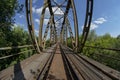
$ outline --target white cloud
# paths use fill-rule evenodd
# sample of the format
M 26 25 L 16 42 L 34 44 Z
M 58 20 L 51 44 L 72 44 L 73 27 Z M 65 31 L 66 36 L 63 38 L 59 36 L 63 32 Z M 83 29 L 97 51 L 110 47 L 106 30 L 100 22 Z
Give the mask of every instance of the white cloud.
M 35 19 L 35 22 L 38 24 L 40 24 L 40 20 L 39 19 Z
M 47 25 L 49 20 L 50 19 L 44 19 L 44 25 Z M 40 24 L 40 20 L 39 19 L 35 19 L 35 22 L 39 25 Z
M 61 9 L 57 7 L 54 7 L 52 8 L 53 12 L 56 12 L 53 14 L 58 15 L 63 15 L 64 14 Z M 34 13 L 38 14 L 36 15 L 41 15 L 43 8 L 43 7 L 38 8 L 32 7 L 33 14 Z M 47 8 L 46 7 L 45 16 L 47 17 L 51 16 L 50 15 L 49 9 Z
M 18 23 L 17 25 L 16 23 L 12 26 L 17 27 L 18 27 Z
M 102 24 L 107 21 L 106 19 L 101 17 L 102 18 L 99 18 L 95 21 L 93 22 L 97 24 Z
M 33 14 L 34 12 L 35 14 L 36 9 L 35 11 L 35 7 L 32 7 Z
M 43 7 L 35 9 L 35 13 L 39 15 L 41 14 Z
M 94 23 L 91 23 L 90 30 L 94 30 L 94 29 L 98 28 L 98 25 Z
M 14 24 L 13 25 L 13 26 L 18 27 L 18 26 L 23 27 L 26 25 L 20 23 L 16 23 Z
M 99 27 L 100 24 L 102 24 L 107 21 L 106 19 L 101 17 L 102 18 L 99 18 L 91 23 L 90 30 L 93 30 Z M 85 26 L 82 26 L 82 30 L 83 28 Z
M 50 19 L 44 19 L 44 25 L 47 25 L 49 20 Z
M 15 29 L 13 28 L 18 27 L 18 24 L 14 23 L 16 24 L 12 24 L 14 25 L 10 27 L 13 29 Z
M 25 16 L 23 15 L 18 16 L 21 18 L 22 18 Z
M 27 27 L 25 30 L 26 31 L 28 31 Z
M 58 15 L 64 15 L 63 11 L 59 8 L 58 7 L 54 7 L 52 8 L 53 12 L 56 12 L 53 14 Z
M 11 26 L 13 30 L 15 28 L 17 27 L 21 27 L 24 28 L 25 25 L 23 24 L 18 23 L 15 23 Z
M 59 28 L 63 25 L 59 22 L 56 22 L 55 25 L 58 29 Z
M 35 29 L 35 35 L 38 36 L 39 34 L 39 30 Z
M 39 31 L 35 29 L 35 33 L 38 34 L 39 32 Z
M 32 7 L 32 9 L 33 13 L 37 14 L 39 17 L 41 15 L 43 7 L 38 8 Z M 47 8 L 46 7 L 45 16 L 48 17 L 50 16 L 49 12 L 49 9 Z

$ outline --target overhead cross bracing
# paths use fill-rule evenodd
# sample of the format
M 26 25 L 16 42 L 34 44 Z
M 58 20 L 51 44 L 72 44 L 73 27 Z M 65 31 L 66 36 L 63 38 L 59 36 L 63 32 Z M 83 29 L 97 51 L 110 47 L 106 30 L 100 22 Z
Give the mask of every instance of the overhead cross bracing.
M 48 34 L 49 29 L 50 31 L 50 40 L 51 44 L 52 44 L 56 43 L 58 38 L 57 35 L 59 35 L 59 36 L 61 40 L 60 40 L 62 43 L 65 42 L 67 43 L 68 32 L 70 33 L 70 37 L 71 37 L 73 47 L 76 52 L 80 51 L 81 52 L 86 40 L 89 30 L 92 17 L 93 5 L 93 0 L 87 0 L 87 4 L 86 15 L 84 27 L 83 31 L 82 38 L 83 39 L 79 40 L 79 30 L 77 16 L 75 5 L 74 1 L 72 0 L 62 0 L 60 3 L 58 0 L 58 2 L 54 0 L 44 0 L 43 8 L 41 14 L 40 19 L 39 36 L 38 41 L 34 41 L 35 43 L 36 44 L 40 46 L 41 47 L 36 47 L 38 52 L 40 52 L 41 49 L 39 48 L 45 48 L 46 38 Z M 31 18 L 29 19 L 32 20 L 32 4 L 31 0 L 26 0 L 26 6 L 27 18 Z M 43 26 L 45 15 L 46 9 L 49 9 L 50 16 L 48 22 L 48 23 L 45 30 L 44 35 L 43 32 Z M 73 33 L 71 26 L 72 27 L 70 23 L 68 14 L 69 12 L 73 14 L 74 26 L 74 36 Z M 28 28 L 34 27 L 33 23 L 28 20 L 27 19 L 28 23 Z M 35 35 L 31 35 L 32 39 L 34 36 Z M 59 13 L 56 11 L 59 10 Z M 79 41 L 81 41 L 80 43 L 79 45 Z M 31 32 L 30 29 L 29 32 Z M 27 9 L 29 8 L 30 10 Z M 31 15 L 28 15 L 29 14 Z

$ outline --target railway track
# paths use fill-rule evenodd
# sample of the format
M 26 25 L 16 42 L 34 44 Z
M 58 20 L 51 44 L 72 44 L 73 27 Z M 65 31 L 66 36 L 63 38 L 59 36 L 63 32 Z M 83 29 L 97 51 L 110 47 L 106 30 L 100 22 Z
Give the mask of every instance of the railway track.
M 43 52 L 42 54 L 38 54 L 34 55 L 31 57 L 19 63 L 4 70 L 0 72 L 0 80 L 120 80 L 120 72 L 117 71 L 110 68 L 95 61 L 86 57 L 86 56 L 79 55 L 74 52 L 69 48 L 65 46 L 58 44 L 57 44 L 44 51 Z
M 61 49 L 66 60 L 67 61 L 69 62 L 66 64 L 70 64 L 68 66 L 70 70 L 71 67 L 73 71 L 70 73 L 74 73 L 75 76 L 72 75 L 74 74 L 70 74 L 74 77 L 71 78 L 71 80 L 120 80 L 120 72 L 117 71 L 110 68 L 99 63 L 88 58 L 87 57 L 75 54 L 75 52 L 74 52 L 69 48 L 61 45 Z
M 44 77 L 45 70 L 46 72 L 47 70 L 48 69 L 53 56 L 54 56 L 55 51 L 56 49 L 56 45 L 55 45 L 50 48 L 43 51 L 44 52 L 40 54 L 36 54 L 32 56 L 31 57 L 26 59 L 21 62 L 19 62 L 13 66 L 10 67 L 6 69 L 1 71 L 0 74 L 0 80 L 38 80 Z

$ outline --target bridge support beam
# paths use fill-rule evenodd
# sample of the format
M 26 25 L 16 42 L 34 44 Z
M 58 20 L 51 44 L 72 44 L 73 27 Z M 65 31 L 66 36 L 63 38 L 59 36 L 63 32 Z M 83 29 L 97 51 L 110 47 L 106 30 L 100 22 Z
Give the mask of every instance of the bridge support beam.
M 74 2 L 74 0 L 70 0 L 71 2 L 72 9 L 73 13 L 74 20 L 74 24 L 75 36 L 75 51 L 78 52 L 79 44 L 79 33 L 78 29 L 79 31 L 78 27 L 78 23 L 76 10 Z
M 43 47 L 42 42 L 42 37 L 43 25 L 45 13 L 45 11 L 48 6 L 47 0 L 44 0 L 44 3 L 41 15 L 40 19 L 40 23 L 39 34 L 39 46 Z

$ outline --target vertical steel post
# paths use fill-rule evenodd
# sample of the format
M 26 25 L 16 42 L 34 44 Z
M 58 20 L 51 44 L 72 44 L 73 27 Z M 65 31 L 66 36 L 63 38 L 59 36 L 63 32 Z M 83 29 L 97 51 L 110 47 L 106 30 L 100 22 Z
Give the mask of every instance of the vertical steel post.
M 44 0 L 44 3 L 41 15 L 40 19 L 40 23 L 39 34 L 39 46 L 42 47 L 43 47 L 42 42 L 42 37 L 43 25 L 45 13 L 45 11 L 48 5 L 47 0 Z
M 75 35 L 75 47 L 76 47 L 75 51 L 77 52 L 79 47 L 79 34 L 78 23 L 76 10 L 74 0 L 69 0 L 71 1 L 72 11 L 73 11 L 74 23 Z
M 35 34 L 34 29 L 34 25 L 32 19 L 32 0 L 26 0 L 25 4 L 26 2 L 26 17 L 28 26 L 28 30 L 32 40 L 33 44 L 34 47 L 37 52 L 40 53 L 41 52 L 39 47 L 38 44 Z

